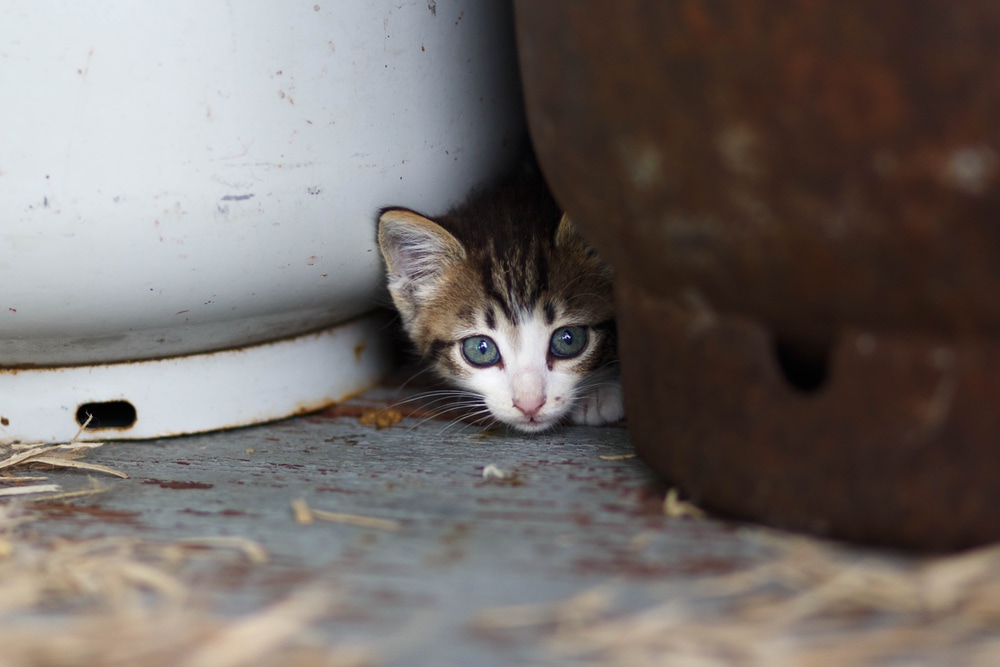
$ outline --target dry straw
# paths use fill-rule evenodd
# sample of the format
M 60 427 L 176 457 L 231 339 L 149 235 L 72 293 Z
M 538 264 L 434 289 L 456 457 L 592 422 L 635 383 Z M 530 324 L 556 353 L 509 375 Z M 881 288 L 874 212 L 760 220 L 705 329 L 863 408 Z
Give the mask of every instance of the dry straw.
M 39 517 L 21 505 L 0 505 L 0 657 L 0 667 L 26 665 L 54 667 L 113 665 L 236 667 L 262 665 L 326 665 L 332 667 L 357 667 L 374 664 L 369 651 L 331 646 L 312 626 L 329 615 L 339 596 L 324 584 L 293 591 L 282 601 L 235 618 L 213 614 L 197 594 L 198 587 L 191 583 L 195 569 L 204 578 L 206 567 L 222 570 L 237 561 L 254 565 L 267 562 L 267 553 L 258 543 L 239 537 L 201 537 L 169 542 L 154 542 L 131 537 L 112 537 L 75 541 L 38 539 Z
M 631 612 L 617 610 L 616 586 L 608 585 L 556 603 L 488 610 L 475 621 L 478 629 L 500 633 L 523 627 L 542 630 L 554 655 L 578 664 L 629 667 L 692 666 L 696 667 L 753 666 L 838 667 L 842 665 L 998 665 L 1000 656 L 1000 547 L 985 548 L 947 557 L 909 558 L 849 550 L 814 539 L 763 534 L 774 555 L 763 563 L 729 575 L 699 578 L 691 582 L 665 582 L 662 602 Z
M 13 444 L 0 449 L 0 499 L 8 496 L 0 511 L 0 666 L 86 667 L 108 665 L 231 667 L 266 665 L 357 667 L 374 664 L 372 653 L 364 649 L 330 645 L 312 626 L 329 616 L 338 596 L 324 584 L 290 592 L 284 600 L 235 618 L 212 613 L 191 582 L 205 576 L 205 567 L 222 572 L 236 560 L 253 566 L 268 562 L 268 554 L 260 544 L 239 536 L 197 537 L 161 543 L 127 536 L 77 540 L 43 538 L 43 515 L 20 503 L 30 499 L 54 501 L 101 493 L 107 488 L 93 482 L 85 489 L 66 491 L 37 473 L 39 469 L 74 469 L 126 478 L 126 473 L 80 459 L 103 443 L 77 441 L 86 425 L 67 444 Z
M 81 442 L 77 440 L 90 423 L 92 417 L 88 418 L 69 442 L 64 444 L 29 443 L 0 446 L 0 478 L 0 482 L 9 485 L 0 489 L 0 498 L 44 494 L 40 499 L 49 500 L 64 499 L 104 492 L 106 487 L 92 482 L 90 488 L 64 493 L 60 484 L 44 483 L 48 477 L 35 474 L 11 474 L 25 469 L 50 468 L 74 469 L 126 478 L 128 474 L 109 467 L 80 460 L 91 450 L 103 446 L 103 442 Z
M 398 530 L 402 524 L 397 520 L 323 510 L 310 507 L 305 499 L 295 499 L 291 504 L 293 517 L 299 525 L 310 525 L 316 520 L 351 525 L 366 528 L 391 531 Z

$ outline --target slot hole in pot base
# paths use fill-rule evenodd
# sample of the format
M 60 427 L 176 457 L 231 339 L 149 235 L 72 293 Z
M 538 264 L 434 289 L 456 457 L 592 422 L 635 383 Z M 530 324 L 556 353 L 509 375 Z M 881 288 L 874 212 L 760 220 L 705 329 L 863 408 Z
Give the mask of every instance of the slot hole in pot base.
M 116 400 L 112 401 L 88 403 L 80 405 L 76 413 L 76 421 L 81 426 L 85 425 L 86 430 L 103 429 L 129 429 L 136 423 L 137 415 L 135 407 L 128 401 Z M 86 423 L 89 417 L 91 422 Z

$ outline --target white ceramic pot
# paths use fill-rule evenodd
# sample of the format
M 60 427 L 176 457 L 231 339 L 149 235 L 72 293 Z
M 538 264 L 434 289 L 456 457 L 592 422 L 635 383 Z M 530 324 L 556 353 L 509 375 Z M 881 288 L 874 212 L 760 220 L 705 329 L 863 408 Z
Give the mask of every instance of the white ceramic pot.
M 59 439 L 73 431 L 80 405 L 133 400 L 106 378 L 96 388 L 79 378 L 77 390 L 50 374 L 26 397 L 27 376 L 40 367 L 136 367 L 129 362 L 187 355 L 204 369 L 204 353 L 265 343 L 342 325 L 357 331 L 328 362 L 331 379 L 356 358 L 358 344 L 378 358 L 343 387 L 314 388 L 290 401 L 254 392 L 250 419 L 221 415 L 189 429 L 178 414 L 170 424 L 150 424 L 151 408 L 134 405 L 137 417 L 130 426 L 115 425 L 114 437 L 146 437 L 260 421 L 319 406 L 373 382 L 386 366 L 377 328 L 351 320 L 371 311 L 381 297 L 381 268 L 373 241 L 377 209 L 394 203 L 439 212 L 511 163 L 523 132 L 509 3 L 498 0 L 378 1 L 313 0 L 308 2 L 184 0 L 168 3 L 82 0 L 74 3 L 34 0 L 0 5 L 0 319 L 0 439 Z M 229 391 L 228 381 L 191 388 L 175 376 L 145 399 L 169 412 L 170 393 Z M 156 384 L 156 371 L 150 370 L 139 384 Z M 45 404 L 45 393 L 61 395 L 57 406 Z M 109 437 L 98 428 L 87 436 Z

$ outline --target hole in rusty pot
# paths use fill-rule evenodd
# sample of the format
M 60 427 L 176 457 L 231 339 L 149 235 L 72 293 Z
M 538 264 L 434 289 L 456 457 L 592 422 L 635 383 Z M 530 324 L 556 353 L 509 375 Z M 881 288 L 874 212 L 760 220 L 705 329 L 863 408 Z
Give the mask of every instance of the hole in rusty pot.
M 809 339 L 777 335 L 775 339 L 775 354 L 783 376 L 791 386 L 803 393 L 813 393 L 822 389 L 828 379 L 829 365 L 832 343 L 830 339 Z
M 88 403 L 80 405 L 76 413 L 76 422 L 82 426 L 87 423 L 85 429 L 127 429 L 135 424 L 137 417 L 136 409 L 130 402 L 118 400 L 102 402 Z M 86 423 L 89 417 L 91 422 Z

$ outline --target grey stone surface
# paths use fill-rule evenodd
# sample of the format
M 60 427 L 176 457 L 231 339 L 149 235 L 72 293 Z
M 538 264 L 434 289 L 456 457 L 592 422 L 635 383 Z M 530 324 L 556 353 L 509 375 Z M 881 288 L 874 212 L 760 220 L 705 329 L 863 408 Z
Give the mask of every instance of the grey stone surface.
M 160 540 L 209 535 L 238 535 L 261 542 L 272 555 L 267 565 L 236 567 L 201 583 L 200 588 L 223 613 L 243 613 L 279 599 L 298 586 L 329 585 L 342 597 L 342 613 L 322 627 L 332 639 L 370 644 L 380 649 L 389 665 L 497 665 L 546 663 L 542 642 L 485 638 L 471 623 L 480 611 L 498 606 L 559 600 L 613 580 L 626 604 L 642 605 L 651 589 L 663 584 L 731 569 L 761 556 L 760 544 L 726 521 L 667 519 L 661 508 L 666 487 L 638 459 L 602 460 L 632 452 L 625 427 L 569 427 L 541 435 L 524 436 L 445 421 L 409 418 L 384 430 L 360 423 L 358 416 L 368 405 L 386 405 L 394 393 L 379 389 L 338 410 L 240 430 L 145 442 L 109 443 L 87 458 L 129 473 L 129 480 L 103 480 L 110 492 L 77 501 L 65 512 L 51 512 L 37 528 L 49 535 L 88 537 L 125 534 Z M 304 498 L 312 508 L 397 520 L 401 527 L 393 531 L 322 522 L 299 526 L 292 517 L 291 502 Z M 67 488 L 87 479 L 74 471 L 54 474 Z M 483 468 L 491 464 L 505 472 L 505 479 L 483 479 Z

